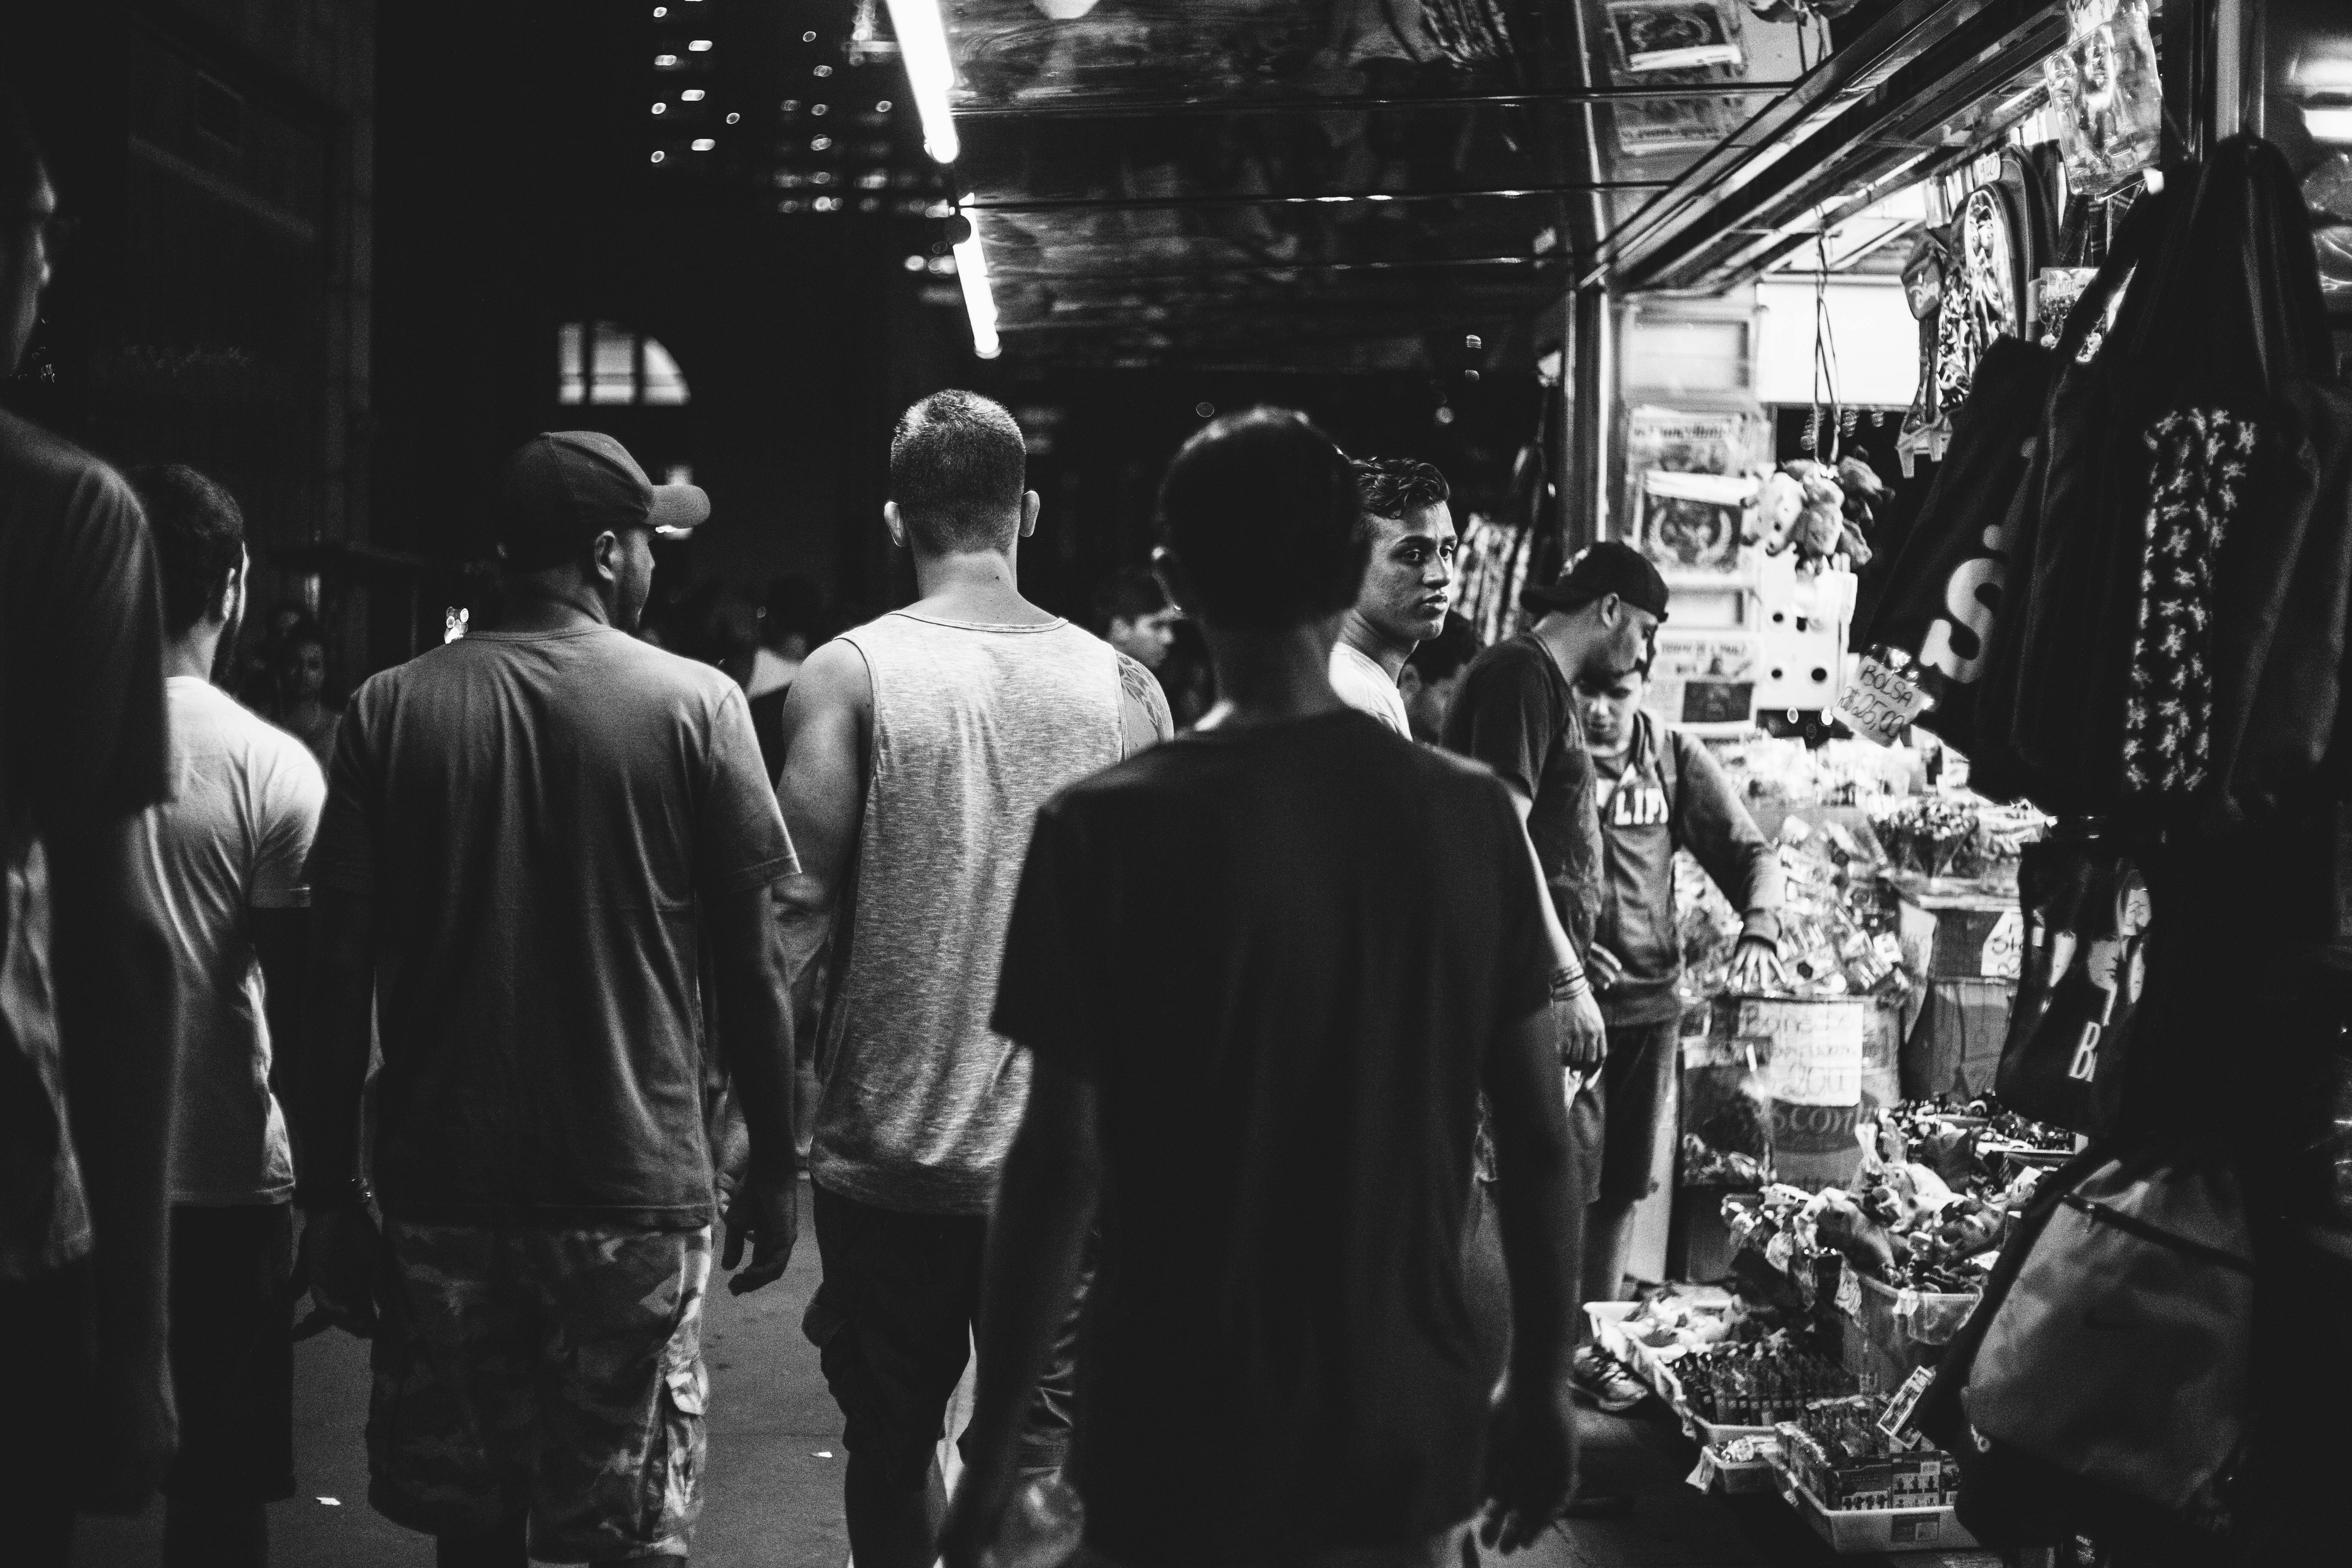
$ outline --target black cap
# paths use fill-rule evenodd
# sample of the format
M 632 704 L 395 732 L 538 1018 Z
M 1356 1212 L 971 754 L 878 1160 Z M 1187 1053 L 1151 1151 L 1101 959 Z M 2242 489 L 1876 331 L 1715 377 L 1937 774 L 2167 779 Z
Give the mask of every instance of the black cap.
M 600 431 L 541 433 L 509 456 L 499 478 L 498 523 L 501 554 L 511 565 L 537 567 L 558 563 L 606 531 L 642 526 L 672 535 L 688 531 L 707 519 L 710 509 L 707 493 L 692 484 L 654 485 L 621 443 Z
M 1537 615 L 1555 609 L 1572 610 L 1613 593 L 1625 604 L 1647 612 L 1662 622 L 1667 618 L 1668 589 L 1657 568 L 1645 555 L 1621 542 L 1604 541 L 1583 551 L 1553 584 L 1541 587 L 1530 586 L 1521 591 L 1520 607 Z

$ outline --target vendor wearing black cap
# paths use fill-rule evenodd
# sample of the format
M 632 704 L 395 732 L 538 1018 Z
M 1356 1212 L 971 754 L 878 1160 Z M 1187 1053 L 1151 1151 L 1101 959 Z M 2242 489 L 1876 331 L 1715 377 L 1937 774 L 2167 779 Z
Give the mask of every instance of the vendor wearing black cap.
M 372 677 L 355 694 L 340 733 L 310 864 L 323 1009 L 303 1079 L 298 1184 L 314 1297 L 328 1321 L 374 1337 L 370 1501 L 395 1522 L 436 1535 L 441 1563 L 684 1562 L 699 1496 L 707 1379 L 699 1354 L 699 1308 L 713 1260 L 714 1173 L 701 1111 L 702 987 L 750 1132 L 750 1162 L 727 1213 L 729 1267 L 753 1243 L 737 1293 L 781 1276 L 797 1234 L 792 1032 L 772 889 L 798 868 L 740 689 L 720 672 L 630 637 L 651 587 L 651 537 L 698 524 L 709 502 L 694 486 L 654 486 L 617 441 L 594 432 L 538 435 L 509 458 L 496 493 L 507 610 L 499 624 Z M 372 1235 L 354 1131 L 373 1025 L 383 1046 L 373 1171 L 384 1234 Z
M 1645 661 L 1656 628 L 1667 616 L 1668 592 L 1659 572 L 1643 554 L 1622 543 L 1608 541 L 1584 551 L 1555 583 L 1522 592 L 1521 605 L 1539 617 L 1530 629 L 1486 649 L 1470 664 L 1444 721 L 1444 744 L 1488 764 L 1506 783 L 1525 824 L 1561 922 L 1580 960 L 1590 952 L 1601 901 L 1601 843 L 1596 800 L 1596 776 L 1580 712 L 1579 682 L 1609 685 Z M 1602 1065 L 1606 1037 L 1587 982 L 1579 977 L 1583 999 L 1591 1008 L 1591 1028 L 1562 1031 L 1564 1065 L 1588 1074 Z M 1618 1500 L 1586 1496 L 1570 1511 L 1598 1512 Z

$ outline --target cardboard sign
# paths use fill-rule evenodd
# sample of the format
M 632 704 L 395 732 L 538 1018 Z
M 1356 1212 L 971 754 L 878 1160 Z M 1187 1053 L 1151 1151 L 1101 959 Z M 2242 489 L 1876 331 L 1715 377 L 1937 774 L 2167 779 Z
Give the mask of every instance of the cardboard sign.
M 1837 719 L 1857 736 L 1880 746 L 1889 746 L 1930 704 L 1930 699 L 1915 680 L 1867 654 L 1860 658 L 1854 679 L 1846 684 L 1836 707 Z

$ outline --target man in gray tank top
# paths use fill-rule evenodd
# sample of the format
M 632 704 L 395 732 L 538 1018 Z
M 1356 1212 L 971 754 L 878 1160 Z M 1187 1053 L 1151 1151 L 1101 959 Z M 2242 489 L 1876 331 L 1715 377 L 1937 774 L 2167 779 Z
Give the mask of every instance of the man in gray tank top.
M 845 1503 L 852 1554 L 861 1568 L 931 1568 L 944 1496 L 933 1453 L 969 1354 L 989 1205 L 1028 1099 L 1029 1059 L 989 1026 L 1004 932 L 1036 810 L 1055 792 L 1171 733 L 1159 686 L 1140 665 L 1019 595 L 1017 545 L 1035 529 L 1040 501 L 1025 486 L 1025 450 L 1017 424 L 992 401 L 950 390 L 915 404 L 894 433 L 887 528 L 915 558 L 919 601 L 836 638 L 806 659 L 786 704 L 780 799 L 803 861 L 783 892 L 789 961 L 799 976 L 830 936 L 834 943 L 818 1050 L 822 1087 L 810 1163 L 824 1279 L 803 1321 L 845 1418 Z M 1067 1359 L 1032 1408 L 1024 1468 L 1056 1469 L 1069 1434 Z

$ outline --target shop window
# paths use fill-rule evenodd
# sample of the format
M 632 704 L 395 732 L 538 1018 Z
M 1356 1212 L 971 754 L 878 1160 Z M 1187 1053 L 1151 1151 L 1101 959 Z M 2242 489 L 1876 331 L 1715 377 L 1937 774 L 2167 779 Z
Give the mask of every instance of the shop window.
M 559 328 L 559 403 L 565 405 L 683 405 L 690 401 L 689 387 L 673 355 L 656 340 L 605 321 L 565 323 Z

